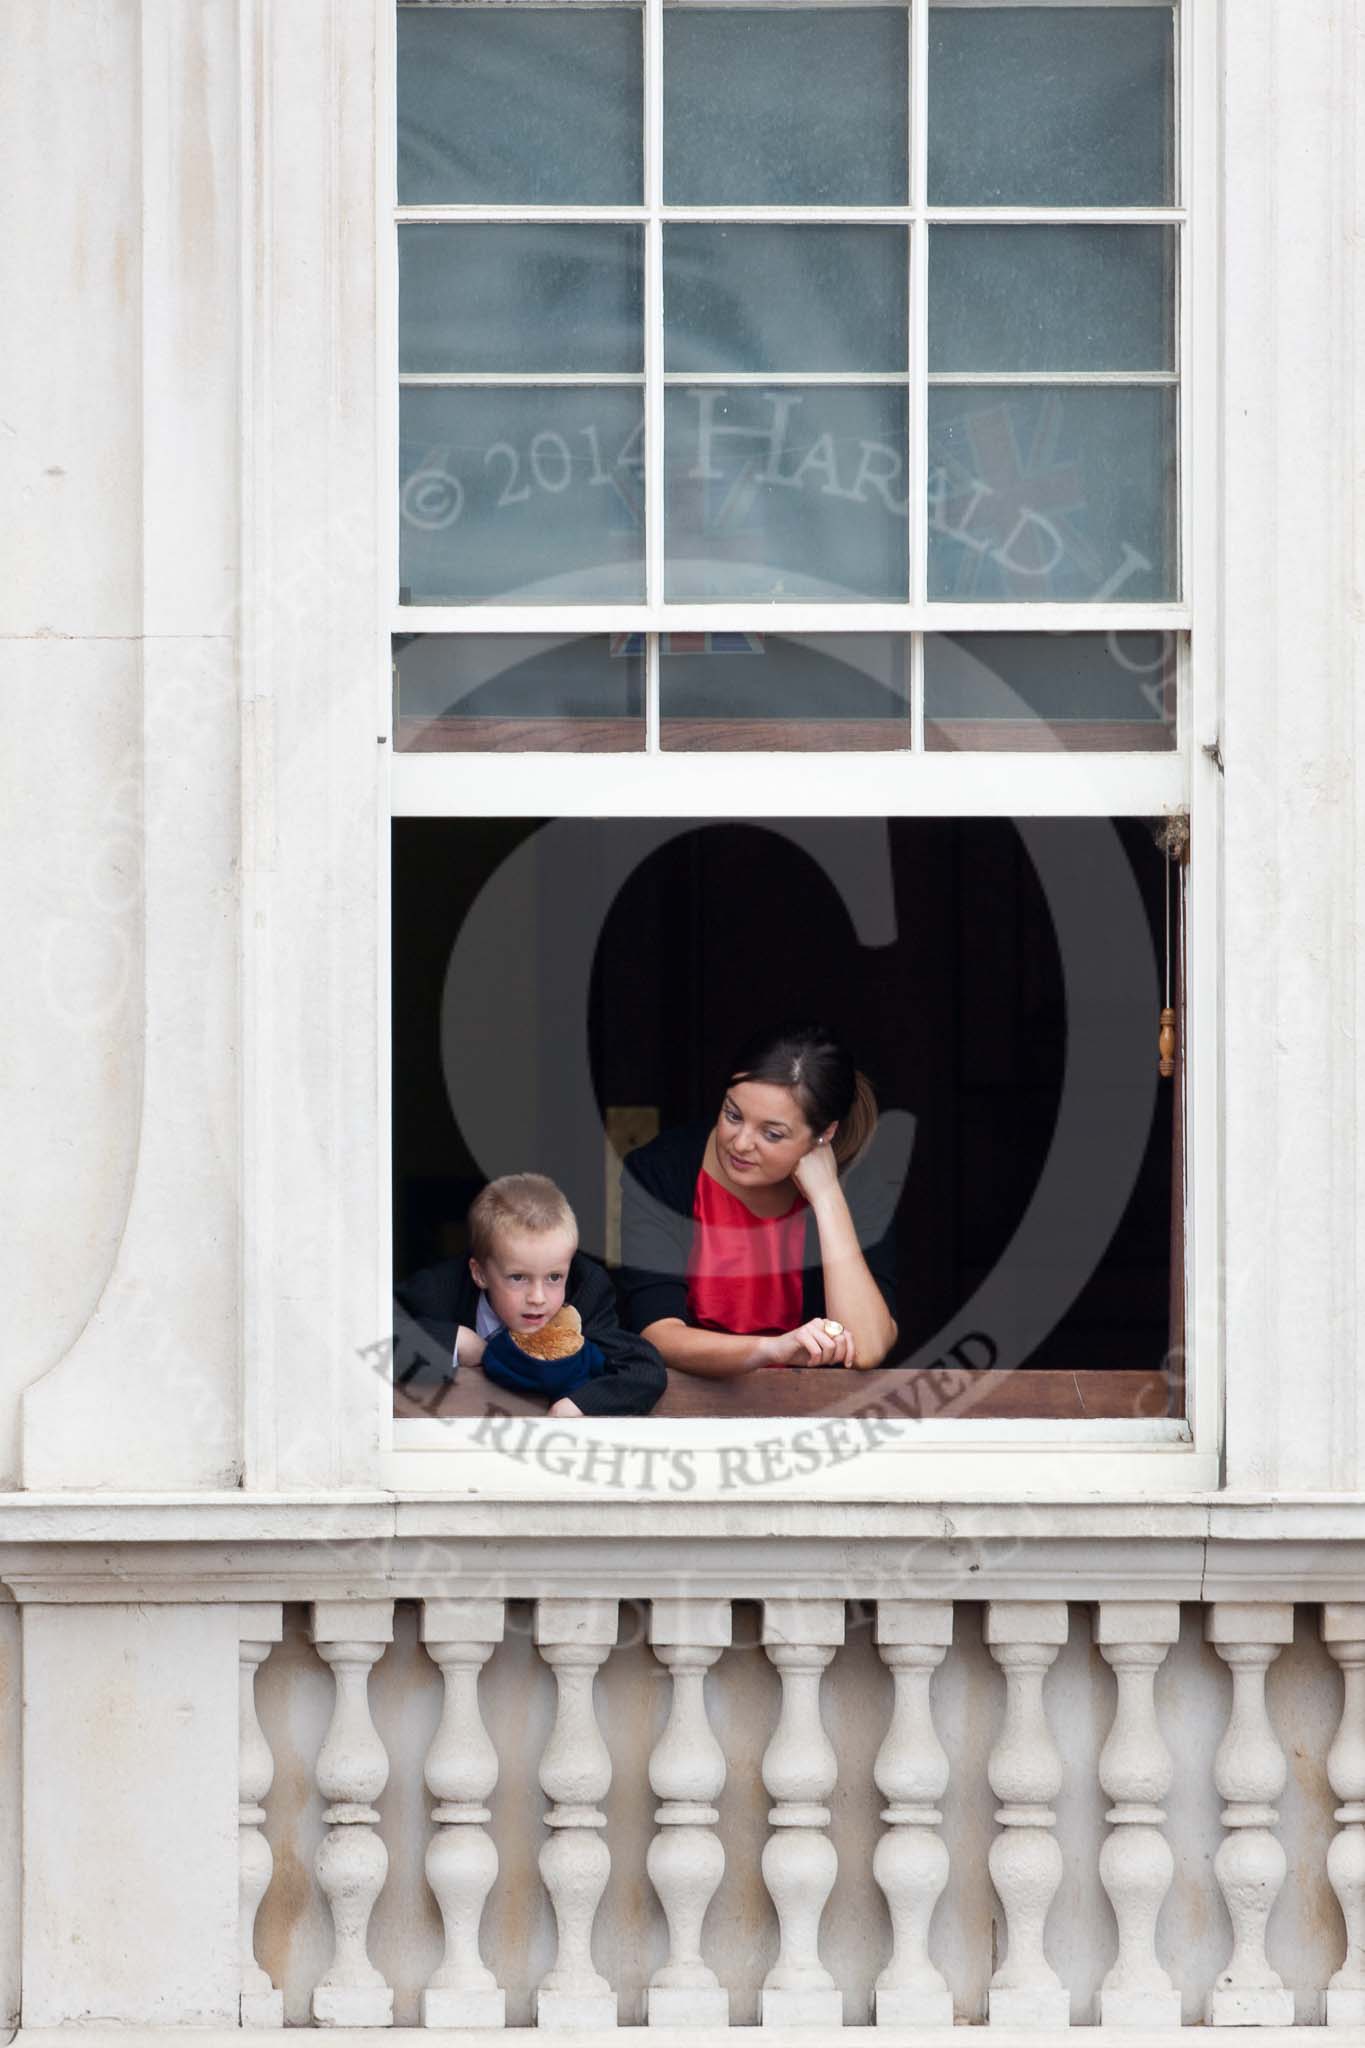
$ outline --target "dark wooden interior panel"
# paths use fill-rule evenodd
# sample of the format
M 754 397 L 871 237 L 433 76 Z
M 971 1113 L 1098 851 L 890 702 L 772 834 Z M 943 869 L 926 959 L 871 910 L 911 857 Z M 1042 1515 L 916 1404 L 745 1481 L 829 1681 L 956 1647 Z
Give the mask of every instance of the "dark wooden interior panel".
M 468 907 L 504 862 L 530 841 L 547 906 L 603 861 L 625 877 L 596 935 L 589 996 L 589 1044 L 596 1109 L 645 1104 L 668 1126 L 714 1115 L 731 1052 L 755 1026 L 792 1015 L 819 1013 L 851 1044 L 886 1107 L 915 1118 L 913 1150 L 897 1216 L 900 1339 L 891 1366 L 939 1358 L 973 1326 L 972 1299 L 1010 1252 L 1053 1145 L 1070 1028 L 1052 915 L 1022 833 L 1007 819 L 874 819 L 741 822 L 402 820 L 394 824 L 394 1267 L 400 1275 L 465 1250 L 463 1215 L 483 1179 L 452 1113 L 442 1065 L 441 1022 L 454 940 Z M 1131 1400 L 1134 1373 L 1160 1372 L 1172 1347 L 1172 1254 L 1180 1242 L 1180 1208 L 1172 1209 L 1172 1083 L 1155 1083 L 1163 861 L 1143 820 L 1032 822 L 1084 888 L 1099 834 L 1116 833 L 1141 896 L 1152 943 L 1143 980 L 1113 1016 L 1136 1020 L 1137 1055 L 1102 1054 L 1100 1089 L 1152 1088 L 1150 1135 L 1123 1214 L 1098 1265 L 1023 1358 L 967 1348 L 964 1358 L 1043 1373 L 992 1399 L 1065 1402 L 1073 1376 L 1092 1391 L 1117 1371 L 1115 1400 Z M 478 1085 L 537 1104 L 538 1164 L 562 1182 L 578 1214 L 584 1250 L 604 1253 L 607 1179 L 603 1138 L 559 1113 L 567 1097 L 565 992 L 573 983 L 549 910 L 536 909 L 531 932 L 507 935 L 526 955 L 525 999 L 539 1008 L 534 1071 L 481 1074 Z M 1092 949 L 1117 990 L 1120 970 L 1097 898 Z M 1100 1126 L 1077 1171 L 1103 1172 L 1106 1140 Z M 712 1412 L 731 1412 L 717 1382 L 696 1382 Z M 1020 1266 L 1016 1285 L 1029 1289 L 1046 1268 Z M 755 760 L 755 774 L 781 775 L 781 762 Z

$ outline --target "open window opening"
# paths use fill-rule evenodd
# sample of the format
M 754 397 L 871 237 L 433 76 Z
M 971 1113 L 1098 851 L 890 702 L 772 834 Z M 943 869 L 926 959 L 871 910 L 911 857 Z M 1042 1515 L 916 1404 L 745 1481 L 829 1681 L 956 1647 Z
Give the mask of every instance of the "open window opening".
M 393 826 L 394 1275 L 467 1260 L 466 1212 L 487 1178 L 528 1168 L 550 1174 L 573 1203 L 582 1250 L 613 1268 L 620 1262 L 619 1158 L 657 1132 L 716 1119 L 733 1050 L 756 1030 L 792 1017 L 820 1017 L 846 1043 L 875 1087 L 882 1116 L 898 1338 L 878 1369 L 764 1368 L 717 1380 L 672 1370 L 655 1417 L 861 1415 L 1107 1420 L 1184 1414 L 1183 1035 L 1178 867 L 1144 819 L 398 819 Z M 545 1413 L 545 1402 L 494 1388 L 474 1366 L 439 1387 L 404 1379 L 399 1346 L 395 1416 Z M 1158 1072 L 1158 1033 L 1168 994 L 1176 1032 L 1171 1074 Z

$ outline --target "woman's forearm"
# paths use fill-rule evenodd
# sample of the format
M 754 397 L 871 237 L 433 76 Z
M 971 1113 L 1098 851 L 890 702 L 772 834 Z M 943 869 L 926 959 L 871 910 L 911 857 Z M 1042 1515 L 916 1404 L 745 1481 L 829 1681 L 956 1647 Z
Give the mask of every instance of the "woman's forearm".
M 826 1314 L 843 1323 L 854 1339 L 856 1367 L 869 1368 L 880 1364 L 896 1339 L 897 1327 L 866 1263 L 843 1189 L 836 1184 L 814 1203 L 822 1259 Z
M 664 1318 L 648 1326 L 641 1334 L 660 1352 L 668 1366 L 700 1376 L 723 1378 L 737 1376 L 772 1362 L 765 1339 L 761 1335 L 725 1333 L 696 1328 L 676 1318 Z

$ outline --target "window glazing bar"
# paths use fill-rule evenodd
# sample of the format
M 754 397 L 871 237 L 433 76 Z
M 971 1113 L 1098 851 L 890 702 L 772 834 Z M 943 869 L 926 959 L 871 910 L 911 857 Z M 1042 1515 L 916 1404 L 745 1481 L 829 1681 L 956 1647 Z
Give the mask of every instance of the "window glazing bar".
M 1180 753 L 1006 752 L 915 752 L 904 750 L 848 754 L 741 751 L 584 753 L 568 751 L 398 753 L 391 763 L 394 816 L 466 817 L 533 816 L 1159 816 L 1187 805 L 1186 767 Z M 857 772 L 832 774 L 832 761 Z
M 700 602 L 695 604 L 603 606 L 599 604 L 396 606 L 389 619 L 392 633 L 565 634 L 722 631 L 841 634 L 864 632 L 1014 632 L 1066 634 L 1117 631 L 1184 631 L 1191 623 L 1186 604 L 950 602 L 908 605 L 875 602 L 826 603 Z
M 645 240 L 645 370 L 644 439 L 646 595 L 654 607 L 663 601 L 665 560 L 664 545 L 664 338 L 662 208 L 663 188 L 663 117 L 664 109 L 662 0 L 646 0 L 643 17 L 644 50 L 644 167 L 648 222 Z M 653 734 L 657 745 L 657 656 L 651 654 L 647 682 L 647 724 L 651 697 L 654 708 Z
M 644 382 L 644 373 L 579 372 L 575 373 L 526 371 L 513 374 L 490 372 L 401 373 L 398 383 L 405 387 L 579 387 L 618 386 L 640 388 Z
M 959 225 L 1104 225 L 1181 224 L 1186 218 L 1185 208 L 1178 206 L 1088 207 L 1046 206 L 969 206 L 931 205 L 925 209 L 929 222 Z
M 1065 385 L 1088 386 L 1105 385 L 1122 386 L 1179 385 L 1178 371 L 1064 371 L 1030 370 L 1026 371 L 941 371 L 928 373 L 927 383 L 931 385 L 967 386 L 1058 386 Z M 871 378 L 856 381 L 877 381 Z
M 400 206 L 394 209 L 397 225 L 459 223 L 528 224 L 551 223 L 595 223 L 642 224 L 649 218 L 648 209 L 643 206 L 617 205 L 608 206 L 501 204 L 432 204 Z

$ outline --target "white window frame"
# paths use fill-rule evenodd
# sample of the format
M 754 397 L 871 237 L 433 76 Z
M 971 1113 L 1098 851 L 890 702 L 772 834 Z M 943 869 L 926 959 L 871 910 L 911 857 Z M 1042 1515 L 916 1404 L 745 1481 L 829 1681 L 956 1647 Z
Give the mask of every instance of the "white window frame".
M 645 0 L 646 206 L 551 215 L 646 221 L 646 482 L 648 603 L 636 605 L 398 607 L 397 224 L 416 219 L 527 219 L 546 209 L 396 207 L 395 0 L 378 0 L 376 170 L 381 226 L 376 371 L 382 437 L 379 480 L 391 545 L 378 564 L 377 731 L 388 741 L 391 817 L 626 816 L 1151 816 L 1189 810 L 1194 848 L 1187 897 L 1185 1228 L 1187 1420 L 921 1420 L 895 1425 L 895 1438 L 763 1490 L 787 1498 L 920 1500 L 953 1494 L 1118 1496 L 1205 1492 L 1220 1485 L 1223 1401 L 1221 1074 L 1218 979 L 1221 677 L 1215 509 L 1220 455 L 1218 362 L 1218 37 L 1216 0 L 1177 0 L 1178 192 L 1175 208 L 1067 210 L 1066 219 L 1174 222 L 1185 242 L 1178 270 L 1179 481 L 1182 599 L 1172 604 L 931 603 L 924 593 L 924 549 L 914 541 L 908 604 L 668 604 L 662 601 L 661 213 L 662 0 Z M 707 629 L 912 633 L 913 745 L 903 753 L 783 753 L 779 788 L 754 777 L 755 753 L 662 753 L 659 748 L 657 642 L 648 644 L 646 745 L 642 753 L 392 753 L 391 633 L 546 633 Z M 1140 630 L 1178 632 L 1177 747 L 1168 753 L 923 752 L 922 632 Z M 640 1417 L 521 1426 L 492 1448 L 475 1420 L 389 1419 L 380 1452 L 384 1483 L 397 1491 L 502 1497 L 584 1496 L 616 1446 L 629 1498 L 632 1446 L 687 1453 L 689 1498 L 735 1499 L 720 1452 L 809 1431 L 810 1418 L 688 1420 Z M 910 0 L 913 191 L 908 209 L 803 211 L 803 219 L 890 219 L 911 224 L 912 539 L 927 495 L 925 340 L 927 225 L 934 221 L 1057 221 L 1057 209 L 927 208 L 924 191 L 928 0 Z M 389 1327 L 392 1280 L 390 877 L 387 846 L 380 881 L 381 1154 L 375 1327 Z M 689 218 L 783 218 L 781 209 L 668 209 Z

